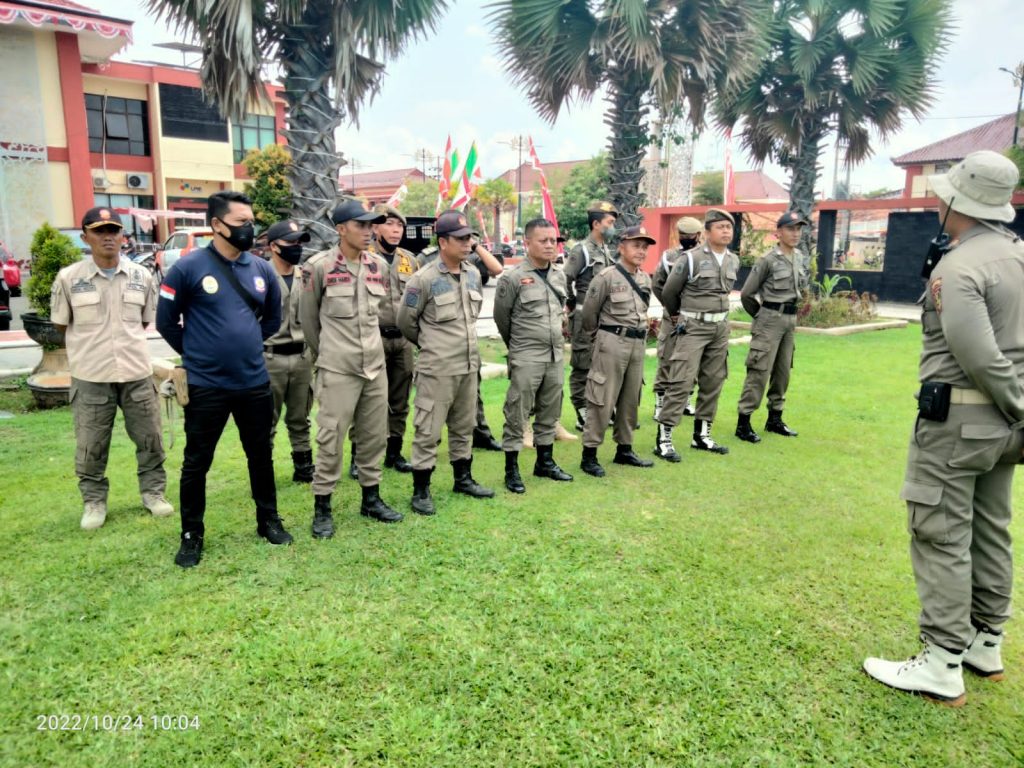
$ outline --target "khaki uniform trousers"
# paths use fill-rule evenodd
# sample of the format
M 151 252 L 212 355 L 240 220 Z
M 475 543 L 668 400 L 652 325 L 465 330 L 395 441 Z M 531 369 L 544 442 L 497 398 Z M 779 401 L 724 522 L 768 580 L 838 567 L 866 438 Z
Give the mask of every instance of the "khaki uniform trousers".
M 373 380 L 354 374 L 345 374 L 319 368 L 317 373 L 316 390 L 319 405 L 316 436 L 317 450 L 312 491 L 314 495 L 326 495 L 332 493 L 342 473 L 344 436 L 351 427 L 353 440 L 359 446 L 354 456 L 360 486 L 379 486 L 382 476 L 381 463 L 386 447 L 387 429 L 387 377 L 379 373 Z
M 273 423 L 271 434 L 272 442 L 283 409 L 285 413 L 284 419 L 292 452 L 310 451 L 310 414 L 313 400 L 312 383 L 312 367 L 308 350 L 300 354 L 284 355 L 264 351 L 265 364 L 270 378 L 270 384 L 273 401 Z
M 451 462 L 472 458 L 472 433 L 476 423 L 477 371 L 451 376 L 436 376 L 419 372 L 415 373 L 414 428 L 411 462 L 415 469 L 430 469 L 435 467 L 437 459 L 437 450 L 444 426 L 448 425 L 449 457 Z
M 150 377 L 134 381 L 119 383 L 101 383 L 72 379 L 69 395 L 73 413 L 76 440 L 75 471 L 79 479 L 79 489 L 84 502 L 106 502 L 110 483 L 105 474 L 116 411 L 120 407 L 123 412 L 126 432 L 136 447 L 137 474 L 140 493 L 164 494 L 166 487 L 166 476 L 163 464 L 165 456 L 162 443 L 160 410 L 156 387 Z
M 599 330 L 596 335 L 591 366 L 588 375 L 586 391 L 587 418 L 583 436 L 583 447 L 596 447 L 602 444 L 607 426 L 614 409 L 613 439 L 618 445 L 632 445 L 643 381 L 643 370 L 646 344 L 644 339 L 631 339 Z
M 749 415 L 759 407 L 767 384 L 769 410 L 779 412 L 783 411 L 793 363 L 795 330 L 797 319 L 795 314 L 788 315 L 762 307 L 753 321 L 751 331 L 752 337 L 746 363 L 747 373 L 738 406 L 739 414 Z
M 923 639 L 953 650 L 965 649 L 970 639 L 971 621 L 999 628 L 1009 617 L 1013 570 L 1010 532 L 1014 465 L 1020 461 L 1024 432 L 1010 430 L 1003 415 L 992 405 L 953 405 L 945 423 L 918 419 L 909 448 L 906 477 L 899 497 L 907 502 L 911 558 L 922 610 L 919 621 Z
M 714 422 L 718 400 L 728 374 L 728 345 L 730 330 L 729 322 L 706 323 L 693 319 L 686 319 L 686 333 L 677 337 L 673 348 L 660 416 L 660 422 L 673 427 L 678 425 L 695 382 L 699 388 L 699 396 L 696 408 L 695 418 L 703 421 Z
M 660 323 L 657 340 L 657 355 L 658 363 L 653 388 L 653 392 L 662 393 L 666 390 L 671 359 L 674 349 L 677 336 L 673 336 L 674 326 L 671 321 L 663 318 Z
M 571 402 L 575 409 L 579 410 L 587 405 L 586 391 L 588 374 L 592 363 L 592 355 L 593 337 L 583 329 L 582 300 L 570 317 L 571 368 L 570 379 L 570 396 Z
M 555 426 L 561 416 L 564 386 L 564 362 L 560 360 L 551 362 L 510 362 L 510 382 L 504 405 L 504 423 L 502 445 L 504 451 L 522 451 L 524 428 L 529 425 L 530 414 L 535 412 L 534 421 L 534 445 L 552 445 L 555 438 Z
M 406 430 L 414 366 L 413 348 L 411 343 L 403 339 L 383 339 L 388 390 L 388 437 L 403 438 Z

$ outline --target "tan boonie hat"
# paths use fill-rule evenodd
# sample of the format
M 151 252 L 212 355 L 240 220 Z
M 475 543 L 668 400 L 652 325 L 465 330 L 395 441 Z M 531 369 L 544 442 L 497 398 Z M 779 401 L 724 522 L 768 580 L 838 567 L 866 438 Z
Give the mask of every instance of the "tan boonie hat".
M 1011 223 L 1017 213 L 1009 202 L 1020 177 L 1017 167 L 1010 159 L 994 151 L 980 150 L 969 154 L 946 173 L 928 177 L 928 183 L 938 197 L 953 210 L 971 218 Z
M 385 204 L 379 204 L 374 207 L 374 212 L 378 214 L 383 215 L 387 218 L 396 218 L 404 225 L 408 224 L 406 218 L 395 207 Z
M 595 200 L 589 203 L 586 210 L 587 213 L 596 213 L 611 214 L 617 218 L 620 214 L 611 202 Z
M 676 223 L 677 232 L 684 234 L 699 234 L 703 228 L 702 224 L 697 218 L 687 216 L 679 219 Z
M 643 226 L 635 226 L 626 229 L 620 237 L 620 243 L 629 240 L 641 240 L 645 241 L 649 244 L 654 244 L 656 241 Z
M 714 223 L 720 221 L 726 221 L 735 226 L 735 222 L 733 216 L 726 211 L 716 208 L 710 208 L 705 212 L 704 223 L 705 228 Z

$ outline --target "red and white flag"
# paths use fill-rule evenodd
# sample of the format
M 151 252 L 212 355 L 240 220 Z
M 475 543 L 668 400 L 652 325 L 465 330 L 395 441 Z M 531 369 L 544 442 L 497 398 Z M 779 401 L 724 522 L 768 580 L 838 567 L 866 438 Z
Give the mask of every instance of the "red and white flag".
M 437 214 L 442 210 L 451 191 L 451 179 L 453 171 L 452 142 L 450 133 L 447 138 L 444 155 L 444 163 L 441 176 L 439 183 L 438 196 L 437 202 L 435 208 L 435 214 Z
M 542 216 L 553 223 L 556 231 L 556 237 L 559 233 L 559 228 L 557 219 L 545 174 L 542 167 L 533 142 L 532 137 L 529 137 L 529 155 L 532 168 L 537 171 L 540 181 L 542 201 Z
M 731 141 L 732 141 L 731 129 L 726 130 L 725 157 L 725 164 L 723 178 L 723 200 L 725 205 L 731 205 L 735 203 L 735 180 L 732 163 Z

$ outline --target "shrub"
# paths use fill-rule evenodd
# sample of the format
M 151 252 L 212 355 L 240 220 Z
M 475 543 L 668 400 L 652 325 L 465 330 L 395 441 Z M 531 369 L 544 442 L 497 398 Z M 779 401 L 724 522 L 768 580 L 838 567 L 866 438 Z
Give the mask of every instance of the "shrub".
M 52 286 L 61 268 L 79 262 L 81 256 L 81 250 L 75 246 L 70 238 L 47 223 L 43 223 L 33 235 L 30 251 L 32 258 L 31 276 L 26 287 L 26 294 L 30 305 L 39 316 L 49 318 L 51 309 L 50 303 Z
M 851 291 L 832 292 L 816 296 L 806 291 L 798 311 L 798 325 L 819 328 L 829 328 L 863 323 L 872 321 L 876 315 L 877 296 L 871 293 Z

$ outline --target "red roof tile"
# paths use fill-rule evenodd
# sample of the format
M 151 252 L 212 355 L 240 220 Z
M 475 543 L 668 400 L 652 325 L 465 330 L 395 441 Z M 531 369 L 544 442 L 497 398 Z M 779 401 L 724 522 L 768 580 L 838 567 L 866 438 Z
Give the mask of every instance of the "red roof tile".
M 1011 113 L 984 124 L 893 158 L 892 162 L 899 166 L 913 165 L 949 161 L 959 161 L 971 152 L 985 149 L 1001 152 L 1010 147 L 1016 113 Z
M 410 177 L 417 181 L 424 180 L 422 170 L 414 167 L 381 171 L 349 174 L 343 166 L 339 175 L 342 184 L 347 188 L 354 186 L 356 190 L 368 187 L 387 185 L 392 185 L 396 188 L 403 182 Z
M 575 167 L 590 162 L 590 160 L 551 162 L 542 163 L 542 167 L 550 184 L 555 183 L 556 177 L 564 175 L 567 179 L 569 173 Z M 532 166 L 528 160 L 522 164 L 522 189 L 525 194 L 530 192 L 540 184 L 539 173 Z M 515 187 L 517 183 L 517 168 L 512 168 L 501 174 L 500 178 L 504 179 Z

